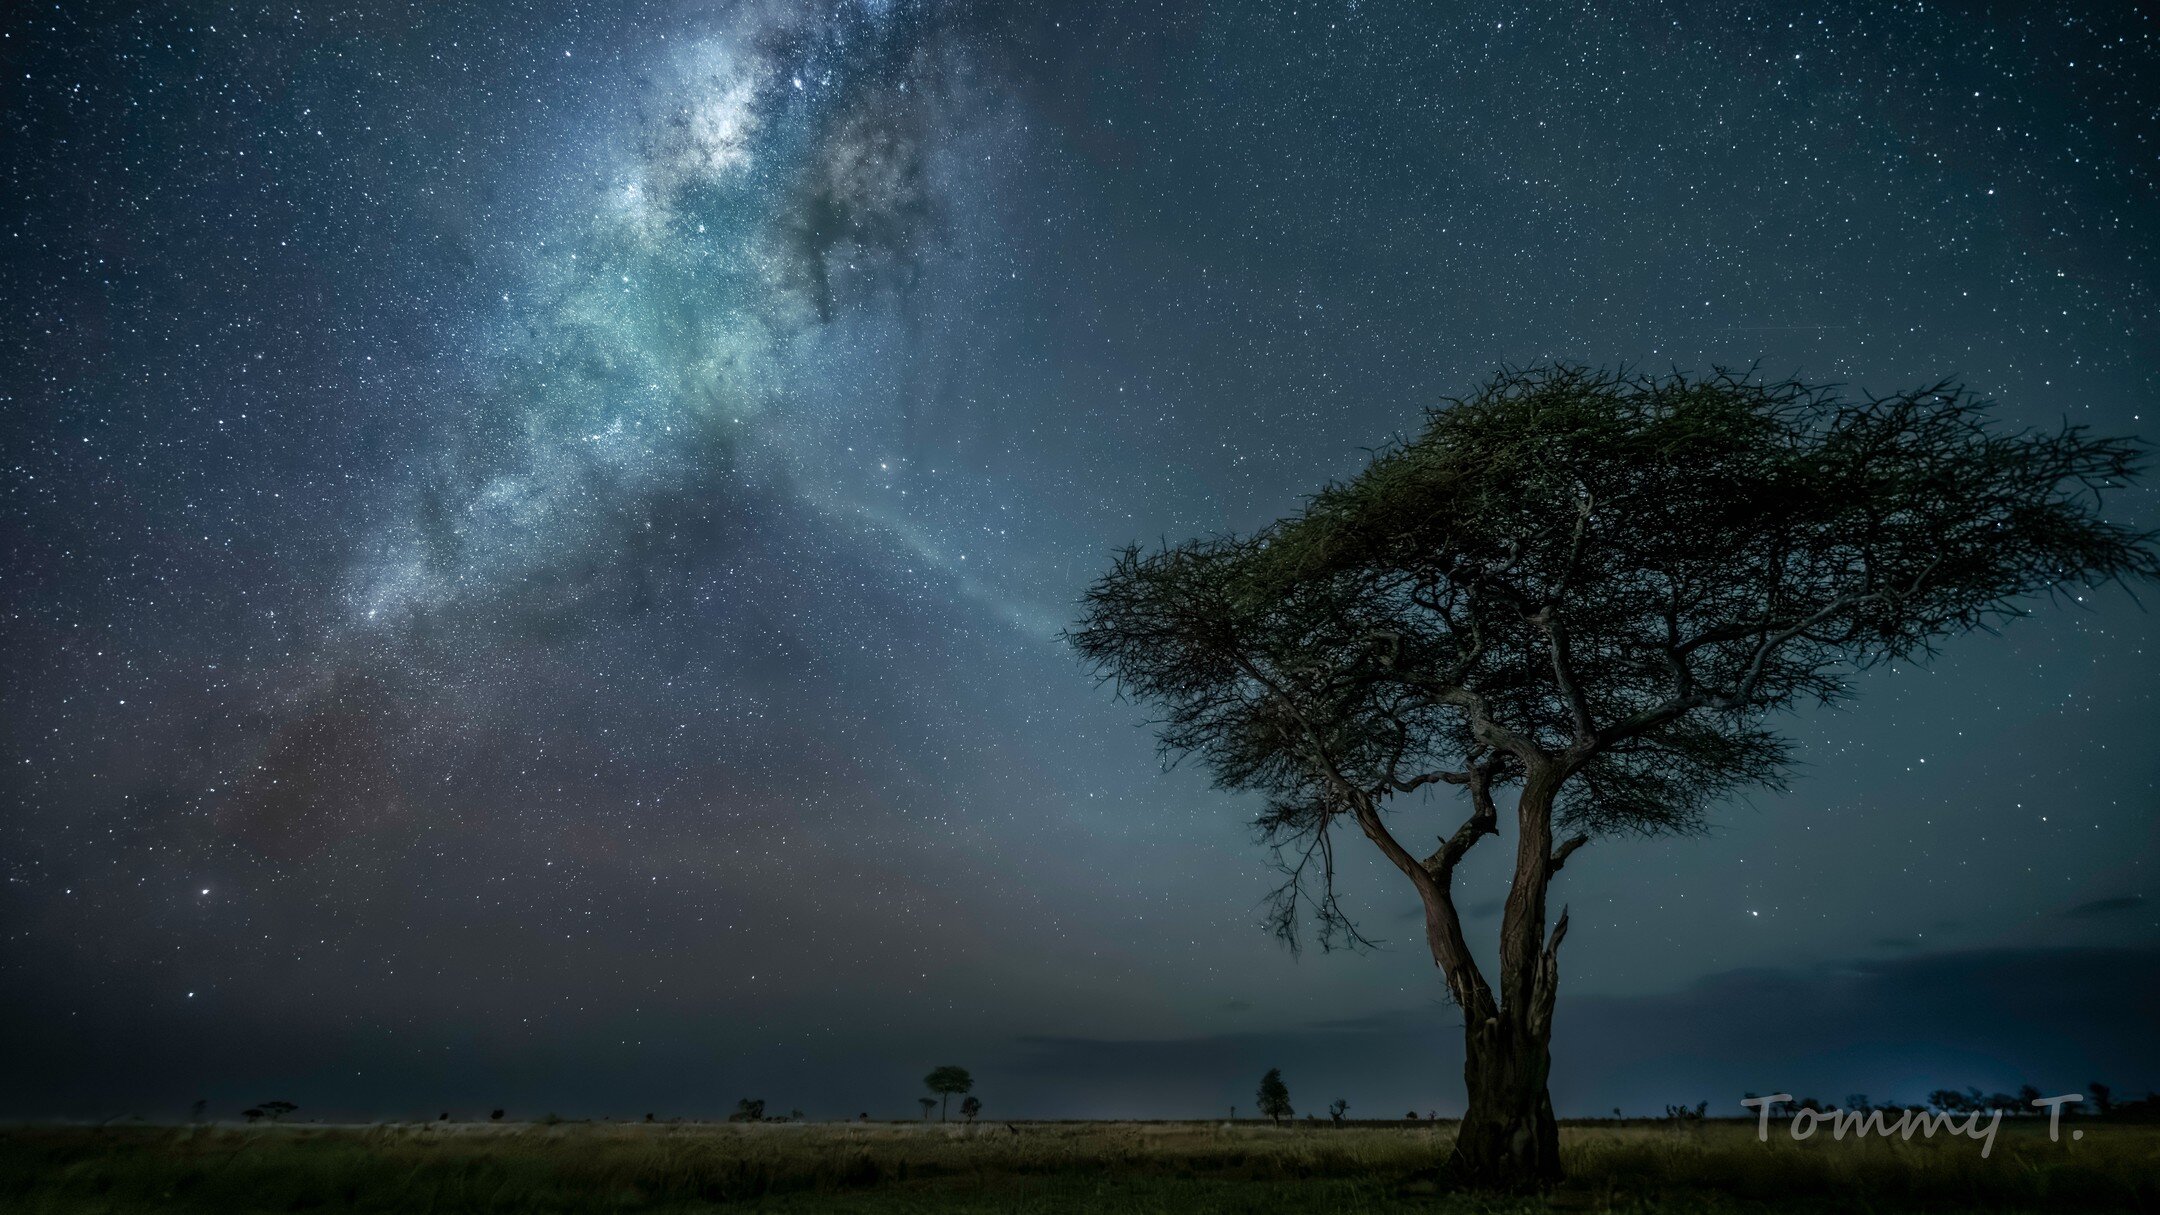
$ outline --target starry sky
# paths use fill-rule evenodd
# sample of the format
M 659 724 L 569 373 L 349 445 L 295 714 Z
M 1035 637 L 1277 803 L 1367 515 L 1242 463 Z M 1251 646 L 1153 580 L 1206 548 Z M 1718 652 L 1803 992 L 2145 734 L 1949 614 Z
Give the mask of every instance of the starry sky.
M 1095 686 L 1057 637 L 1117 545 L 1259 526 L 1503 363 L 1745 365 L 1885 391 L 1957 375 L 2016 423 L 2150 435 L 2160 380 L 2160 16 L 2132 5 L 1271 3 L 519 2 L 342 5 L 14 4 L 0 20 L 0 623 L 1 1116 L 162 1116 L 284 1097 L 321 1116 L 719 1114 L 744 1095 L 815 1116 L 909 1116 L 930 1065 L 969 1065 L 990 1116 L 1207 1116 L 1250 1101 L 1259 1072 L 1280 1065 L 1301 1111 L 1342 1095 L 1356 1112 L 1461 1110 L 1460 1040 L 1399 877 L 1349 856 L 1342 887 L 1379 951 L 1291 956 L 1261 929 L 1270 875 L 1244 803 L 1158 761 L 1140 711 Z M 2158 1087 L 2160 625 L 2112 588 L 1950 647 L 1932 667 L 1869 673 L 1853 707 L 1791 718 L 1804 762 L 1789 791 L 1728 805 L 1704 839 L 1601 842 L 1574 858 L 1553 897 L 1572 906 L 1553 1093 L 1564 1115 L 1784 1091 L 1915 1099 L 1936 1086 Z M 1461 874 L 1472 933 L 1493 936 L 1505 855 L 1488 847 Z M 1411 836 L 1461 816 L 1445 794 L 1400 812 Z M 2160 525 L 2150 488 L 2113 498 L 2115 518 Z

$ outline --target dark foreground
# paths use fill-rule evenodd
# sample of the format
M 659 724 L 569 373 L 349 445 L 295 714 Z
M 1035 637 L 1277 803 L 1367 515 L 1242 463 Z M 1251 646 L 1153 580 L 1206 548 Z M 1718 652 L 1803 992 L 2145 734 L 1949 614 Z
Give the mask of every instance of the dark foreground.
M 20 1127 L 0 1130 L 0 1210 L 11 1212 L 680 1212 L 1250 1212 L 1261 1213 L 1593 1211 L 2160 1211 L 2160 1127 L 2085 1127 L 2082 1141 L 2049 1143 L 2044 1125 L 2005 1127 L 1987 1160 L 1974 1140 L 1793 1142 L 1773 1126 L 1771 1143 L 1758 1142 L 1753 1123 L 1568 1126 L 1561 1133 L 1570 1182 L 1549 1198 L 1515 1199 L 1442 1192 L 1424 1174 L 1444 1155 L 1453 1125 L 1344 1127 L 1178 1124 L 809 1125 L 454 1125 L 191 1127 Z

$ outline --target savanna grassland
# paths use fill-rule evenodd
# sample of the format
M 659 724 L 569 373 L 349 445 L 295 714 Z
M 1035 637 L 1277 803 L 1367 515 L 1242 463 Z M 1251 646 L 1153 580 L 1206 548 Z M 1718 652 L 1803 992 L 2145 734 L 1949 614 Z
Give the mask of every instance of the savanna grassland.
M 2160 1127 L 2085 1125 L 2082 1141 L 2049 1142 L 2045 1125 L 2007 1125 L 1986 1160 L 1973 1140 L 1793 1142 L 1773 1125 L 1770 1143 L 1758 1142 L 1753 1123 L 1585 1124 L 1562 1128 L 1569 1183 L 1545 1198 L 1509 1198 L 1444 1192 L 1431 1179 L 1453 1126 L 1184 1124 L 648 1124 L 113 1127 L 21 1126 L 0 1131 L 0 1209 L 12 1212 L 646 1212 L 1239 1212 L 1296 1213 L 1588 1211 L 2160 1211 Z

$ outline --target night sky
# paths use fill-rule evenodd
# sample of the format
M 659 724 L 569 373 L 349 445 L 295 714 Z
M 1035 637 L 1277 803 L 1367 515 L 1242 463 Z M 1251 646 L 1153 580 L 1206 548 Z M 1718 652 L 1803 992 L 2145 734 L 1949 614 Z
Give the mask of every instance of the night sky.
M 299 4 L 9 5 L 0 42 L 0 598 L 0 1116 L 162 1116 L 290 1098 L 307 1116 L 715 1115 L 746 1095 L 818 1116 L 910 1117 L 931 1065 L 970 1066 L 989 1116 L 1219 1116 L 1280 1065 L 1301 1112 L 1341 1095 L 1357 1114 L 1461 1110 L 1460 1038 L 1399 875 L 1354 855 L 1342 885 L 1379 952 L 1290 955 L 1261 926 L 1271 877 L 1243 802 L 1157 760 L 1142 711 L 1096 686 L 1057 636 L 1116 546 L 1259 526 L 1503 364 L 1738 365 L 1886 391 L 1957 375 L 2013 422 L 2154 436 L 2160 391 L 2160 20 L 2149 5 L 1417 4 L 496 3 Z M 2113 588 L 1950 646 L 1933 667 L 1868 674 L 1853 707 L 1790 719 L 1804 759 L 1790 791 L 1724 807 L 1707 838 L 1593 844 L 1554 887 L 1571 909 L 1553 1095 L 1563 1114 L 1737 1101 L 1746 1090 L 1915 1099 L 1937 1087 L 2159 1087 L 2160 622 Z M 1490 947 L 1507 849 L 1483 849 L 1462 874 L 1470 930 Z M 1420 839 L 1462 816 L 1445 792 L 1397 824 Z M 2160 525 L 2150 487 L 2111 499 L 2118 521 Z

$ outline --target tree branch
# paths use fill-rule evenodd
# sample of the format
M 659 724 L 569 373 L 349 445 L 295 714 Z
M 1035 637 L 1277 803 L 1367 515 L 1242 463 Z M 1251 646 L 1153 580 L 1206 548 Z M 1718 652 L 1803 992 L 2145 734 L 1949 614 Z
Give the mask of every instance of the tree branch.
M 1448 888 L 1439 882 L 1396 839 L 1381 820 L 1372 796 L 1351 783 L 1309 718 L 1289 696 L 1251 662 L 1239 655 L 1232 660 L 1251 678 L 1267 689 L 1283 711 L 1296 721 L 1306 738 L 1309 758 L 1331 789 L 1345 801 L 1364 834 L 1417 888 L 1427 913 L 1429 946 L 1453 996 L 1468 1015 L 1481 1015 L 1492 1005 L 1489 989 L 1462 935 L 1459 919 Z M 1322 805 L 1320 830 L 1324 831 L 1331 810 Z M 1331 856 L 1327 880 L 1332 881 Z
M 1572 854 L 1590 841 L 1588 834 L 1578 834 L 1564 842 L 1549 858 L 1548 874 L 1557 874 Z
M 1632 714 L 1595 735 L 1592 752 L 1660 727 L 1699 707 L 1729 711 L 1744 708 L 1750 703 L 1768 661 L 1777 649 L 1844 611 L 1862 604 L 1917 594 L 1924 586 L 1941 559 L 1931 561 L 1904 590 L 1878 590 L 1839 596 L 1821 608 L 1788 626 L 1774 629 L 1768 622 L 1714 626 L 1679 644 L 1666 646 L 1666 657 L 1674 672 L 1676 696 L 1662 705 Z M 1745 674 L 1729 692 L 1706 692 L 1695 689 L 1685 657 L 1704 644 L 1745 638 L 1760 636 Z
M 1469 782 L 1471 776 L 1468 772 L 1448 770 L 1440 770 L 1421 774 L 1406 781 L 1400 779 L 1390 778 L 1388 784 L 1393 791 L 1399 793 L 1409 793 L 1430 784 L 1443 783 L 1462 785 Z
M 1564 907 L 1538 960 L 1528 1017 L 1532 1032 L 1542 1038 L 1549 1035 L 1553 1011 L 1557 993 L 1558 971 L 1557 952 L 1568 930 L 1570 921 L 1568 907 Z
M 1555 683 L 1568 705 L 1574 729 L 1573 744 L 1581 750 L 1596 746 L 1597 735 L 1587 700 L 1575 676 L 1568 634 L 1554 607 L 1550 603 L 1530 618 L 1545 633 Z
M 1494 765 L 1474 765 L 1470 771 L 1468 781 L 1473 802 L 1473 812 L 1441 846 L 1420 864 L 1444 890 L 1449 888 L 1454 870 L 1468 850 L 1484 836 L 1498 834 L 1496 807 L 1491 798 L 1489 781 L 1495 769 Z

